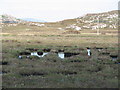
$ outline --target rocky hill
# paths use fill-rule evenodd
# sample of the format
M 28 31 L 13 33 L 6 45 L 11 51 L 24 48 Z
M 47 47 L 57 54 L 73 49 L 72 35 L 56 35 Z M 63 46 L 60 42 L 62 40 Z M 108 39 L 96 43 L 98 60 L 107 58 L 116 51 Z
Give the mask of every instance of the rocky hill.
M 92 30 L 100 28 L 98 29 L 107 29 L 105 28 L 110 29 L 117 29 L 118 17 L 118 11 L 117 10 L 113 11 L 101 13 L 86 14 L 86 15 L 73 19 L 71 19 L 58 22 L 66 27 L 62 28 L 63 29 L 72 29 L 76 30 L 87 29 L 92 29 Z
M 0 19 L 1 23 L 17 23 L 26 22 L 24 20 L 18 19 L 12 16 L 5 14 L 7 15 L 0 15 L 1 18 Z
M 39 22 L 28 22 L 21 19 L 18 19 L 9 15 L 1 15 L 0 22 L 5 23 L 28 23 L 30 25 L 41 26 L 39 27 L 46 25 L 49 27 L 59 28 L 57 29 L 60 30 L 74 30 L 78 31 L 86 29 L 94 30 L 99 28 L 100 29 L 117 29 L 118 21 L 118 10 L 113 10 L 115 11 L 111 11 L 102 13 L 95 13 L 87 14 L 83 16 L 77 17 L 79 18 L 69 19 L 57 22 L 47 23 L 44 24 L 43 22 L 42 26 Z

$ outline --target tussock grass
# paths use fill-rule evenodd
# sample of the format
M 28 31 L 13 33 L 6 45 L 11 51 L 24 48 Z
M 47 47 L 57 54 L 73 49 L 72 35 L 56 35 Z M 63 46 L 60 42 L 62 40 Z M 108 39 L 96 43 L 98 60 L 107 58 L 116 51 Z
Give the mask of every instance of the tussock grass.
M 2 59 L 0 63 L 5 62 L 9 63 L 5 65 L 3 65 L 2 69 L 4 73 L 3 74 L 3 83 L 2 81 L 3 88 L 118 88 L 118 66 L 117 61 L 112 61 L 109 57 L 108 55 L 94 54 L 93 53 L 91 57 L 87 56 L 86 46 L 87 47 L 91 47 L 89 48 L 98 47 L 107 48 L 107 51 L 111 54 L 118 54 L 117 49 L 118 51 L 118 45 L 117 36 L 109 35 L 103 35 L 103 34 L 98 36 L 94 35 L 70 34 L 63 34 L 62 35 L 63 31 L 56 31 L 59 26 L 65 25 L 65 23 L 60 22 L 59 24 L 53 23 L 50 24 L 46 23 L 47 27 L 41 27 L 39 28 L 35 26 L 32 26 L 20 25 L 16 27 L 4 27 L 3 29 L 3 33 L 9 33 L 9 35 L 3 35 L 2 40 Z M 51 52 L 51 54 L 47 55 L 42 58 L 40 58 L 32 56 L 29 58 L 18 59 L 18 56 L 20 52 L 24 52 L 27 48 L 40 49 L 37 51 L 43 51 L 41 50 L 50 48 L 52 51 L 65 50 L 65 52 L 76 53 L 81 53 L 78 55 L 74 56 L 63 59 L 60 59 L 55 53 Z M 87 31 L 87 33 L 91 33 L 91 31 Z M 85 33 L 82 31 L 80 31 L 80 33 Z M 53 25 L 57 25 L 54 28 Z M 103 52 L 101 53 L 106 52 L 106 51 L 101 51 Z M 96 53 L 94 50 L 92 52 Z M 32 51 L 27 50 L 30 52 Z M 20 34 L 22 35 L 17 35 Z

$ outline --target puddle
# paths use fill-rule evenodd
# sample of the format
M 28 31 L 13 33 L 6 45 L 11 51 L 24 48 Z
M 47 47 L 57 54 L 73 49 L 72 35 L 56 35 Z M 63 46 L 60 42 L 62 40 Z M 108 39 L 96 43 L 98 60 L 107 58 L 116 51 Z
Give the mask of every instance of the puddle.
M 63 59 L 65 58 L 65 54 L 63 52 L 59 52 L 61 53 L 58 53 L 58 57 L 61 57 L 59 58 Z
M 116 55 L 110 55 L 110 56 L 112 59 L 114 61 L 118 59 L 118 56 Z
M 18 56 L 19 59 L 22 59 L 22 56 Z
M 1 63 L 0 61 L 0 65 L 6 65 L 10 64 L 6 61 L 2 61 Z
M 32 53 L 25 52 L 21 52 L 18 57 L 20 59 L 21 59 L 25 56 L 27 58 L 29 58 L 31 56 L 43 57 L 49 53 L 51 52 L 30 52 Z M 81 54 L 79 53 L 73 53 L 65 52 L 67 53 L 62 52 L 58 52 L 57 54 L 59 58 L 60 57 L 62 59 L 66 58 L 64 57 L 69 57 Z M 49 51 L 48 49 L 47 51 Z M 63 51 L 62 49 L 61 51 Z
M 42 53 L 38 52 L 33 52 L 32 51 L 31 56 L 43 57 L 49 53 L 44 53 L 40 52 Z
M 91 52 L 90 48 L 87 48 L 88 56 L 91 56 Z
M 41 54 L 37 52 L 33 52 L 32 54 L 31 52 L 31 56 L 43 57 L 48 54 L 47 52 L 41 53 Z M 59 52 L 61 53 L 58 53 L 58 58 L 59 56 L 62 60 L 63 59 L 65 58 L 65 54 L 63 52 Z
M 69 57 L 81 54 L 79 53 L 65 53 L 65 57 Z
M 60 57 L 61 59 L 64 59 L 65 57 L 71 57 L 71 56 L 79 55 L 80 53 L 64 53 L 64 52 L 59 52 L 57 53 L 58 57 Z M 43 57 L 48 54 L 48 52 L 32 52 L 31 54 L 26 56 L 26 58 L 29 58 L 31 56 Z M 22 59 L 23 57 L 21 54 L 18 56 L 19 59 Z M 50 53 L 50 52 L 49 52 Z
M 45 56 L 46 55 L 50 53 L 57 53 L 57 56 L 62 59 L 73 56 L 77 55 L 82 54 L 82 51 L 83 53 L 85 49 L 79 48 L 72 51 L 76 51 L 79 53 L 74 52 L 76 53 L 74 53 L 72 52 L 72 53 L 68 51 L 67 53 L 65 50 L 66 49 L 52 50 L 49 48 L 45 49 L 47 48 L 42 49 L 42 51 L 38 51 L 39 49 L 28 48 L 25 50 L 30 50 L 30 52 L 26 51 L 22 52 L 20 52 L 18 58 L 21 59 L 24 57 L 29 58 L 31 56 L 36 56 L 40 58 Z M 99 48 L 94 48 L 98 50 L 98 51 L 102 51 L 97 53 L 100 54 L 101 54 L 105 56 L 107 55 L 111 57 L 112 60 L 117 60 L 118 58 L 118 56 L 116 55 L 110 55 L 110 52 L 106 51 L 106 48 L 105 48 L 97 47 Z M 95 50 L 94 49 L 87 47 L 86 46 L 85 56 L 91 56 L 92 55 L 91 50 Z M 3 63 L 4 65 L 8 63 Z M 80 61 L 76 61 L 74 62 L 78 62 Z
M 27 55 L 26 58 L 29 58 L 31 56 L 43 57 L 49 53 L 44 52 L 46 53 L 40 52 L 33 52 L 31 53 L 29 54 L 31 55 Z M 19 55 L 18 58 L 21 59 L 24 57 L 21 55 Z
M 43 55 L 43 52 L 37 52 L 38 55 Z
M 118 59 L 115 57 L 112 58 L 113 62 L 114 61 Z

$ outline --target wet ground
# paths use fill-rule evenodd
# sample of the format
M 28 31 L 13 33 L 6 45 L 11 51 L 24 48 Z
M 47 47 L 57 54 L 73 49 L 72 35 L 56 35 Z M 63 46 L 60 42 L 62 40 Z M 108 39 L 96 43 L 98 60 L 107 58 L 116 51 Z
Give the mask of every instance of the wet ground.
M 2 64 L 2 69 L 0 73 L 0 74 L 3 78 L 3 87 L 16 88 L 14 87 L 21 88 L 49 88 L 53 88 L 64 87 L 62 88 L 69 87 L 88 88 L 92 87 L 96 88 L 101 87 L 105 88 L 108 87 L 108 88 L 113 87 L 118 87 L 118 64 L 119 64 L 118 60 L 118 56 L 117 49 L 114 49 L 97 47 L 92 48 L 88 47 L 85 48 L 77 47 L 64 46 L 66 47 L 57 46 L 59 47 L 39 48 L 33 48 L 19 49 L 13 52 L 9 51 L 3 51 L 3 59 L 0 63 L 1 66 Z M 15 82 L 10 82 L 13 81 Z
M 23 50 L 25 51 L 19 53 L 18 56 L 19 59 L 26 58 L 30 58 L 31 56 L 35 56 L 41 58 L 46 56 L 52 53 L 53 54 L 54 54 L 58 57 L 62 59 L 76 56 L 81 56 L 85 58 L 93 59 L 102 60 L 107 59 L 114 60 L 118 60 L 118 51 L 116 50 L 111 50 L 107 48 L 96 47 L 94 48 L 88 48 L 90 47 L 82 48 L 72 49 L 70 50 L 65 47 L 65 50 L 64 48 L 60 49 L 44 48 L 45 49 L 33 48 L 26 48 L 26 50 Z

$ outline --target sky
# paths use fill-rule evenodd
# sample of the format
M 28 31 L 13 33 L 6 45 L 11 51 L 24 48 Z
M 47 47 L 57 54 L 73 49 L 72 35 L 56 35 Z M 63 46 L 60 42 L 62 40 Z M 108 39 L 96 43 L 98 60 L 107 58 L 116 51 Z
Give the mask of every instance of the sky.
M 118 8 L 118 4 L 119 0 L 0 0 L 0 14 L 6 14 L 11 15 L 18 18 L 34 18 L 43 20 L 49 22 L 62 21 L 60 20 L 76 18 L 80 16 L 84 15 L 88 13 L 97 13 L 110 11 L 119 9 Z

